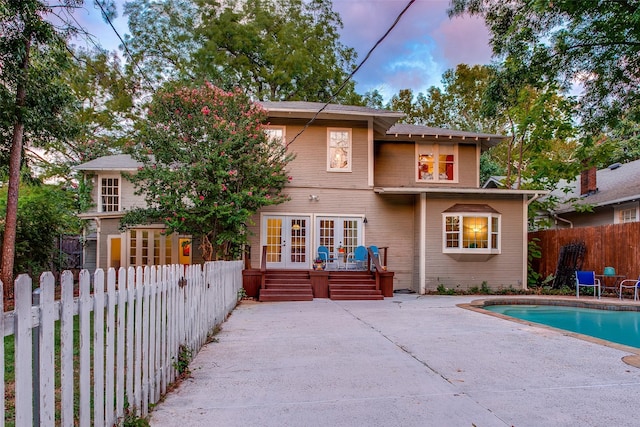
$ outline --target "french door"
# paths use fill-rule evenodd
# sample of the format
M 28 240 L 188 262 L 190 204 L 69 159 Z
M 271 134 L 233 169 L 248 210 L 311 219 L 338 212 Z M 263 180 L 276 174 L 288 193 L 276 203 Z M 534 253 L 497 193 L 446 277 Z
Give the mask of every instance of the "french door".
M 363 244 L 362 222 L 362 218 L 358 217 L 340 217 L 318 216 L 316 219 L 316 240 L 317 246 L 326 246 L 331 254 L 337 254 L 341 246 L 346 254 L 353 252 L 356 247 Z
M 309 268 L 312 255 L 310 253 L 310 216 L 298 216 L 264 215 L 262 222 L 262 240 L 267 249 L 266 268 L 273 268 L 296 269 L 307 269 Z

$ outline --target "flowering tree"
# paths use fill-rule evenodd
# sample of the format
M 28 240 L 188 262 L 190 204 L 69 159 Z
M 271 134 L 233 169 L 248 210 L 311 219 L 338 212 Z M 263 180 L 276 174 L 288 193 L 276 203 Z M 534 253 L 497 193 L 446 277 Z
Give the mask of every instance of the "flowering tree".
M 240 91 L 226 92 L 210 84 L 198 88 L 180 87 L 168 88 L 158 92 L 151 103 L 147 118 L 141 122 L 138 128 L 137 142 L 132 155 L 144 165 L 130 177 L 137 189 L 137 193 L 145 196 L 147 208 L 131 210 L 122 221 L 123 226 L 155 222 L 165 223 L 168 232 L 191 234 L 200 238 L 200 249 L 205 260 L 237 257 L 240 246 L 247 240 L 246 228 L 252 215 L 263 206 L 281 203 L 288 198 L 281 192 L 289 179 L 284 168 L 291 159 L 281 141 L 269 139 L 264 131 L 265 112 Z

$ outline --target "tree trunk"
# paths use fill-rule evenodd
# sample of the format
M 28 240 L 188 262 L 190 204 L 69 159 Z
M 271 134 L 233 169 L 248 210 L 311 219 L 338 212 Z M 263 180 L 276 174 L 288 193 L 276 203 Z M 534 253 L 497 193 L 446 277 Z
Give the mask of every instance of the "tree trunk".
M 6 292 L 12 290 L 16 235 L 18 203 L 23 140 L 25 126 L 22 109 L 24 108 L 26 97 L 26 89 L 28 74 L 29 57 L 31 44 L 31 35 L 27 34 L 25 38 L 25 52 L 23 61 L 21 65 L 22 76 L 18 80 L 16 92 L 16 120 L 13 131 L 9 165 L 9 176 L 7 202 L 4 236 L 2 247 L 2 257 L 0 271 L 0 279 L 5 286 Z

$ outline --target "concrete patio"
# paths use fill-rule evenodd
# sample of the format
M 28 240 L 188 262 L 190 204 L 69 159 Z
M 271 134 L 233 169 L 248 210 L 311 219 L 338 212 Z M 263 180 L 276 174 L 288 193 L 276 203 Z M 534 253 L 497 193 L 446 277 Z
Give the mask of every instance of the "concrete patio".
M 320 298 L 310 302 L 243 303 L 235 310 L 218 335 L 219 342 L 206 345 L 191 364 L 192 375 L 151 412 L 151 426 L 479 426 L 639 426 L 640 369 L 626 364 L 620 359 L 631 354 L 630 348 L 605 346 L 547 328 L 514 322 L 456 307 L 479 297 L 396 295 L 381 301 L 333 301 Z

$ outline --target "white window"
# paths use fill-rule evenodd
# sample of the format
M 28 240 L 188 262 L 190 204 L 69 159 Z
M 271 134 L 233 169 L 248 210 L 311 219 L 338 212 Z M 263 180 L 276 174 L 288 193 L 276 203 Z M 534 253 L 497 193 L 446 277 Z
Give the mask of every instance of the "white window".
M 120 210 L 119 206 L 120 196 L 119 198 L 120 193 L 119 184 L 120 180 L 116 177 L 106 178 L 108 177 L 102 177 L 100 183 L 100 212 L 116 212 Z
M 268 139 L 272 141 L 279 141 L 284 145 L 286 144 L 285 133 L 285 126 L 269 126 L 264 129 L 265 134 L 266 134 Z
M 467 253 L 496 254 L 500 253 L 500 214 L 494 213 L 472 212 L 448 212 L 443 214 L 443 253 Z
M 327 155 L 327 170 L 333 172 L 351 172 L 352 152 L 352 144 L 351 129 L 343 128 L 328 128 L 327 141 L 328 146 Z
M 626 204 L 619 207 L 615 209 L 614 223 L 626 223 L 635 222 L 639 221 L 638 202 L 634 204 Z
M 416 144 L 417 171 L 415 179 L 419 182 L 457 182 L 457 145 L 429 144 Z

